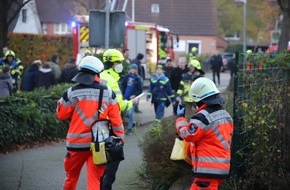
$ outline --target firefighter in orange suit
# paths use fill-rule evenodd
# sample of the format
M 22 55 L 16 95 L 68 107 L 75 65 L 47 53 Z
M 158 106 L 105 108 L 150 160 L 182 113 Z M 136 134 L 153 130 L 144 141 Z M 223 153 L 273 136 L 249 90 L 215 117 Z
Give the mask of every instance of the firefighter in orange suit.
M 93 160 L 92 153 L 90 149 L 90 145 L 92 141 L 92 136 L 91 127 L 94 122 L 98 120 L 98 112 L 100 113 L 99 120 L 105 119 L 109 119 L 112 126 L 113 133 L 117 136 L 121 137 L 124 141 L 124 129 L 120 113 L 120 108 L 114 92 L 109 88 L 102 85 L 103 91 L 103 96 L 101 106 L 101 110 L 98 111 L 99 102 L 99 95 L 101 84 L 100 85 L 99 73 L 103 70 L 104 66 L 102 62 L 97 58 L 93 56 L 86 56 L 81 61 L 79 67 L 79 73 L 71 80 L 78 83 L 77 85 L 70 88 L 65 92 L 62 98 L 58 102 L 57 111 L 57 117 L 61 120 L 71 119 L 70 120 L 66 141 L 67 153 L 64 160 L 64 166 L 66 173 L 66 178 L 64 184 L 64 190 L 75 190 L 81 170 L 86 161 L 87 173 L 87 190 L 100 190 L 100 181 L 105 169 L 105 165 L 94 165 Z
M 176 129 L 180 137 L 184 139 L 185 141 L 190 142 L 190 148 L 193 172 L 195 177 L 190 189 L 191 190 L 218 190 L 218 186 L 222 183 L 223 179 L 228 178 L 230 172 L 231 150 L 231 144 L 233 132 L 233 121 L 231 117 L 223 107 L 224 99 L 220 96 L 220 92 L 212 81 L 204 77 L 200 77 L 193 82 L 189 91 L 189 95 L 192 99 L 197 104 L 198 108 L 196 112 L 191 118 L 190 122 L 187 122 L 184 116 L 185 112 L 185 108 L 182 106 L 178 106 L 177 113 L 178 117 L 176 121 Z

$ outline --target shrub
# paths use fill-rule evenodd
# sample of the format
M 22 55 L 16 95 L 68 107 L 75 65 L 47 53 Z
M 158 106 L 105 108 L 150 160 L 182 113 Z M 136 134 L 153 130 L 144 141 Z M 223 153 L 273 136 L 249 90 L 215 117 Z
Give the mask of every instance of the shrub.
M 57 138 L 65 138 L 67 122 L 62 122 L 57 118 L 55 113 L 57 101 L 62 95 L 63 93 L 70 85 L 66 84 L 64 85 L 58 85 L 48 90 L 38 89 L 32 92 L 19 92 L 9 97 L 0 99 L 0 115 L 1 119 L 0 130 L 0 152 L 5 152 L 19 146 L 37 142 L 45 142 L 53 140 Z
M 191 169 L 189 165 L 177 163 L 170 160 L 170 156 L 173 146 L 176 135 L 175 122 L 176 116 L 171 116 L 173 117 L 164 118 L 161 123 L 152 125 L 150 126 L 150 130 L 146 133 L 145 138 L 145 142 L 141 145 L 144 155 L 144 159 L 145 165 L 144 174 L 149 180 L 151 185 L 151 189 L 158 190 L 164 190 L 168 189 L 174 182 L 182 176 L 190 173 Z

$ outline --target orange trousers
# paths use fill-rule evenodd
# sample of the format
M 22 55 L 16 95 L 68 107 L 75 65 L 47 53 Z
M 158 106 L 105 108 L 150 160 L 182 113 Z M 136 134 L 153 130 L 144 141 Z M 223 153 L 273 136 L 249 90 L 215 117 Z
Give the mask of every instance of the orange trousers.
M 78 151 L 80 152 L 72 151 L 68 151 L 66 157 L 65 155 L 64 164 L 64 168 L 66 172 L 66 178 L 64 184 L 64 190 L 76 190 L 77 183 L 80 175 L 81 170 L 85 162 L 86 162 L 87 172 L 87 190 L 100 190 L 100 184 L 102 175 L 103 176 L 105 168 L 105 165 L 95 165 L 93 162 L 92 152 L 90 151 Z
M 196 177 L 195 178 L 191 186 L 190 190 L 218 190 L 218 186 L 223 182 L 223 179 L 204 178 Z

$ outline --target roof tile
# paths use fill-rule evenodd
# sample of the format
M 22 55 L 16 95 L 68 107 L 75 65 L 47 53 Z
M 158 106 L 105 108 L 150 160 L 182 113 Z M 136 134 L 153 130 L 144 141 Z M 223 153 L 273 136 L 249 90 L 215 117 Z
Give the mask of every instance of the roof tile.
M 151 13 L 151 5 L 150 1 L 140 0 L 141 1 L 135 1 L 135 21 L 142 22 L 152 22 L 164 26 L 170 27 L 172 31 L 181 35 L 208 35 L 217 36 L 217 19 L 216 0 L 158 0 L 151 1 L 153 5 L 154 4 L 159 4 L 160 13 L 158 14 Z M 128 3 L 126 11 L 129 17 L 131 16 L 132 12 L 132 3 Z

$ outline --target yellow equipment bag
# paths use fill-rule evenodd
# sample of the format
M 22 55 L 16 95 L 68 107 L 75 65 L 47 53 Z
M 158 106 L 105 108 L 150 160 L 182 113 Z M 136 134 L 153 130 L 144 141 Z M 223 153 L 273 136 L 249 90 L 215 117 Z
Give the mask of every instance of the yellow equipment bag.
M 100 143 L 96 142 L 97 143 L 93 142 L 92 142 L 91 145 L 91 149 L 93 156 L 93 160 L 94 164 L 98 165 L 107 164 L 107 159 L 105 147 L 105 142 L 98 142 Z
M 184 161 L 191 165 L 190 161 L 188 157 L 188 153 L 190 146 L 189 148 L 190 143 L 183 140 L 178 139 L 180 138 L 175 138 L 175 142 L 171 153 L 170 159 L 174 161 Z

